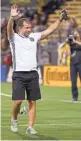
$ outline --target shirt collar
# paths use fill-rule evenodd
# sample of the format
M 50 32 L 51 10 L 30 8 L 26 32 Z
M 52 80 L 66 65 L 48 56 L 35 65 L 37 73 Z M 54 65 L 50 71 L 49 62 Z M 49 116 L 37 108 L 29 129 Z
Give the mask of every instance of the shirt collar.
M 29 34 L 27 37 L 18 33 L 19 36 L 23 38 L 29 38 Z

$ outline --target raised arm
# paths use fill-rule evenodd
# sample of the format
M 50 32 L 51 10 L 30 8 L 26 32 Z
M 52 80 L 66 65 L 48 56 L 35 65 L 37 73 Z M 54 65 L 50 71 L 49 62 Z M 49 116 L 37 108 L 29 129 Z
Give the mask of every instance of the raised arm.
M 74 40 L 76 41 L 73 41 L 78 45 L 79 45 L 80 48 L 81 46 L 81 41 Z
M 14 36 L 13 23 L 14 19 L 19 15 L 19 13 L 17 5 L 15 5 L 11 6 L 11 8 L 10 16 L 7 26 L 7 32 L 8 38 L 12 38 Z
M 46 31 L 41 32 L 42 36 L 41 35 L 41 39 L 45 38 L 55 31 L 59 26 L 60 24 L 63 20 L 67 20 L 67 12 L 64 10 L 63 10 L 59 19 L 45 30 Z
M 73 43 L 75 43 L 80 46 L 81 46 L 81 41 L 79 32 L 77 32 L 75 33 L 76 39 L 76 41 L 73 37 Z

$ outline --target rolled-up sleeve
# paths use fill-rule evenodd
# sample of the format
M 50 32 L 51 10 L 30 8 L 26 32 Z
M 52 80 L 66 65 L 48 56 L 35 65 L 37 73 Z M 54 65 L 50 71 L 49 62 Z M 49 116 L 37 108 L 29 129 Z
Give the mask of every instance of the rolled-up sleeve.
M 38 42 L 41 38 L 42 34 L 41 36 L 41 32 L 36 32 L 38 33 L 33 33 L 33 35 L 34 39 Z

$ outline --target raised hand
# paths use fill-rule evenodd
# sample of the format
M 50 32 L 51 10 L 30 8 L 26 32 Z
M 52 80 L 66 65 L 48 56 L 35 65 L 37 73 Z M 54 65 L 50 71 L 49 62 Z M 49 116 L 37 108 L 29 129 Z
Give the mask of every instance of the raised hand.
M 63 9 L 60 17 L 60 21 L 61 21 L 65 20 L 65 22 L 68 18 L 66 10 L 64 8 L 64 11 Z
M 18 7 L 15 3 L 12 7 L 11 5 L 11 11 L 10 16 L 14 18 L 15 18 L 19 15 L 20 11 L 19 12 Z

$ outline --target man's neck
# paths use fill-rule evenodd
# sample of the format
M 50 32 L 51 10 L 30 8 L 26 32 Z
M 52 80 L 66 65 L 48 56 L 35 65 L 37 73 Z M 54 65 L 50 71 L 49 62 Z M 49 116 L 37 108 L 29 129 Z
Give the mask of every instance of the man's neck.
M 23 33 L 19 32 L 18 31 L 18 35 L 24 38 L 28 38 L 29 35 L 25 36 Z

